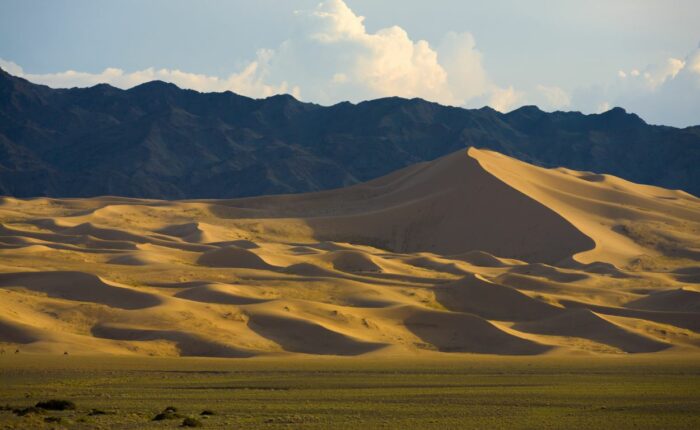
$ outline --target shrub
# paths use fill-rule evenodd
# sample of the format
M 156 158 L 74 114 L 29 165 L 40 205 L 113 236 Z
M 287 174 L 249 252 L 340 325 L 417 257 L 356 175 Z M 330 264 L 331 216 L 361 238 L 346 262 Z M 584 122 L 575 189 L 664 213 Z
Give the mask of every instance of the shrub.
M 211 416 L 216 414 L 212 411 L 207 409 L 208 410 L 204 410 L 199 414 L 202 416 Z
M 42 409 L 49 410 L 55 410 L 59 411 L 68 410 L 75 410 L 76 406 L 74 402 L 67 400 L 52 399 L 47 401 L 42 402 L 38 402 L 35 406 Z
M 62 421 L 62 417 L 50 416 L 43 419 L 47 423 L 61 423 Z
M 179 418 L 178 414 L 170 412 L 161 412 L 156 415 L 152 420 L 154 421 L 158 421 L 171 419 L 175 419 Z
M 173 419 L 177 419 L 182 418 L 182 415 L 181 415 L 177 413 L 177 408 L 170 406 L 165 408 L 162 412 L 156 415 L 152 420 L 155 421 L 168 420 Z

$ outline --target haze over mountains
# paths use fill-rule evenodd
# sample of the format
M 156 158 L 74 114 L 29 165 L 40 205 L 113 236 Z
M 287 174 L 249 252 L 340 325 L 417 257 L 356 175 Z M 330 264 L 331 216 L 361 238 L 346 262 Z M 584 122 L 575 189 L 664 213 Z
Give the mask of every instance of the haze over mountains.
M 684 192 L 635 184 L 613 176 L 563 169 L 542 169 L 493 152 L 471 148 L 403 169 L 372 181 L 346 188 L 315 193 L 222 200 L 163 201 L 109 197 L 74 199 L 19 199 L 8 197 L 0 199 L 0 346 L 45 353 L 239 357 L 306 354 L 356 356 L 366 354 L 409 357 L 469 353 L 509 355 L 659 353 L 698 353 L 700 349 L 700 199 Z
M 618 108 L 598 115 L 585 115 L 574 112 L 546 113 L 531 105 L 503 115 L 489 108 L 471 110 L 443 106 L 418 99 L 386 98 L 355 104 L 343 103 L 328 107 L 300 102 L 286 95 L 256 100 L 230 93 L 201 93 L 154 81 L 125 91 L 104 85 L 81 89 L 50 89 L 0 71 L 0 194 L 19 197 L 43 196 L 70 197 L 109 195 L 149 198 L 223 198 L 314 191 L 346 186 L 369 180 L 421 161 L 431 160 L 469 146 L 492 149 L 531 163 L 613 174 L 633 181 L 700 194 L 700 127 L 677 128 L 648 125 L 635 115 Z

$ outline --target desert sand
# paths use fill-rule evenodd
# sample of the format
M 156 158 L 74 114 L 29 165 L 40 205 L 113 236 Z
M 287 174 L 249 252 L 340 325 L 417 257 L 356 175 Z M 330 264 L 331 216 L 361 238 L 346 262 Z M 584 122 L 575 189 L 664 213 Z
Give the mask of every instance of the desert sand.
M 18 199 L 7 197 L 0 199 L 0 347 L 6 352 L 175 356 L 236 357 L 330 355 L 353 356 L 434 356 L 473 353 L 508 355 L 571 354 L 700 353 L 700 199 L 683 192 L 631 183 L 613 176 L 561 169 L 543 169 L 493 152 L 471 148 L 349 188 L 299 195 L 283 195 L 231 200 L 163 201 L 108 197 L 80 199 Z

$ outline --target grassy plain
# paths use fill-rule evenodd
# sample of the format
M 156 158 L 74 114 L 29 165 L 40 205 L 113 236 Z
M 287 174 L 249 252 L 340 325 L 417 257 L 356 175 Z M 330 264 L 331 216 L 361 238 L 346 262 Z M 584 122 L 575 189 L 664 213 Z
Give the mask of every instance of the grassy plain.
M 466 355 L 452 358 L 390 359 L 284 358 L 227 359 L 63 356 L 15 354 L 0 356 L 0 404 L 13 408 L 33 406 L 36 402 L 55 398 L 75 401 L 77 410 L 17 416 L 10 410 L 0 411 L 0 428 L 178 428 L 183 418 L 151 422 L 152 418 L 169 406 L 177 407 L 179 415 L 197 417 L 205 428 L 312 428 L 418 428 L 620 428 L 700 428 L 700 361 L 696 356 L 655 355 L 651 356 L 569 357 L 542 356 L 529 358 Z M 46 417 L 61 417 L 61 423 L 45 423 Z M 215 415 L 200 418 L 202 410 L 211 410 Z M 103 415 L 88 415 L 94 409 L 107 412 Z

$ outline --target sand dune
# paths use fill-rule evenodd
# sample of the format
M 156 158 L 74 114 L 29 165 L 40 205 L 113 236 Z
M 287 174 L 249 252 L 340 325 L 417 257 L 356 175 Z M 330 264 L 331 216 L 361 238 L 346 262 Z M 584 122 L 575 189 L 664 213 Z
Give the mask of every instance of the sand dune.
M 517 262 L 512 260 L 507 260 L 498 258 L 486 252 L 477 250 L 473 250 L 461 254 L 451 255 L 450 259 L 460 260 L 476 266 L 487 267 L 502 267 L 513 263 L 517 264 Z
M 700 200 L 682 192 L 635 184 L 605 174 L 540 168 L 488 151 L 471 148 L 428 163 L 422 163 L 357 186 L 311 194 L 270 196 L 232 200 L 162 201 L 109 197 L 85 199 L 0 199 L 0 347 L 47 353 L 176 355 L 222 357 L 330 355 L 356 356 L 365 354 L 413 357 L 468 353 L 513 355 L 700 352 Z
M 331 270 L 306 262 L 298 263 L 289 266 L 284 269 L 284 272 L 301 276 L 308 277 L 333 277 L 337 276 L 335 272 Z
M 552 317 L 533 322 L 518 323 L 513 328 L 521 331 L 548 335 L 578 337 L 609 345 L 626 352 L 654 352 L 668 348 L 670 345 L 658 341 L 626 330 L 606 320 L 593 312 L 583 309 L 575 309 L 562 312 Z
M 323 260 L 329 262 L 334 269 L 345 272 L 382 272 L 382 269 L 371 256 L 359 251 L 343 250 L 338 251 L 331 251 L 323 256 Z
M 686 283 L 700 284 L 700 266 L 696 267 L 686 267 L 678 269 L 674 271 L 675 277 L 678 281 Z
M 131 266 L 145 266 L 155 264 L 167 263 L 167 259 L 164 259 L 163 255 L 144 251 L 140 251 L 140 252 L 117 255 L 107 261 L 108 264 L 124 265 Z
M 249 324 L 250 328 L 263 336 L 271 339 L 279 344 L 284 351 L 325 355 L 360 355 L 383 347 L 386 345 L 363 341 L 333 331 L 307 320 L 290 317 L 264 314 L 255 314 L 250 317 Z
M 563 300 L 562 304 L 568 307 L 589 309 L 600 314 L 605 315 L 617 316 L 640 319 L 687 329 L 700 333 L 700 313 L 694 312 L 660 311 L 653 311 L 607 306 L 600 305 L 567 300 Z
M 168 340 L 175 343 L 179 351 L 182 356 L 226 357 L 249 357 L 253 355 L 251 352 L 245 351 L 207 339 L 203 339 L 195 335 L 190 334 L 173 330 L 147 330 L 139 328 L 119 327 L 111 325 L 96 325 L 92 330 L 92 334 L 97 337 L 120 340 L 138 341 Z
M 557 213 L 596 243 L 593 249 L 576 254 L 573 258 L 582 263 L 605 262 L 617 265 L 627 265 L 640 255 L 655 256 L 683 253 L 697 244 L 698 204 L 698 199 L 684 192 L 631 183 L 609 175 L 594 175 L 597 180 L 591 181 L 591 174 L 564 169 L 546 169 L 535 167 L 491 151 L 478 151 L 473 149 L 469 151 L 486 170 L 515 189 L 529 196 Z M 673 244 L 655 234 L 660 229 L 666 237 L 677 233 L 686 239 Z
M 471 313 L 488 319 L 512 321 L 533 320 L 547 317 L 559 313 L 559 308 L 532 298 L 513 288 L 488 281 L 478 274 L 469 274 L 460 280 L 436 287 L 435 292 L 437 301 L 450 310 L 458 312 Z
M 238 286 L 233 285 L 205 284 L 182 290 L 174 295 L 175 297 L 207 303 L 214 303 L 228 305 L 242 305 L 260 303 L 267 301 L 268 299 L 255 295 L 249 287 L 247 291 Z
M 424 256 L 415 257 L 405 260 L 405 263 L 414 266 L 427 269 L 438 272 L 442 272 L 458 276 L 470 273 L 469 271 L 457 262 L 429 256 L 422 255 Z
M 240 248 L 233 246 L 227 246 L 227 247 L 216 249 L 203 253 L 197 261 L 198 264 L 211 267 L 246 268 L 263 270 L 273 268 L 259 256 L 250 250 Z
M 631 308 L 659 311 L 694 312 L 700 314 L 700 292 L 682 289 L 653 293 L 643 298 L 628 303 L 624 306 Z
M 509 273 L 522 274 L 539 277 L 555 282 L 574 282 L 588 279 L 589 277 L 586 273 L 565 271 L 545 264 L 536 263 L 534 264 L 529 264 L 512 268 Z
M 463 352 L 510 355 L 528 355 L 544 353 L 552 348 L 532 341 L 517 337 L 502 331 L 484 319 L 472 315 L 453 312 L 441 312 L 424 310 L 416 313 L 405 320 L 406 327 L 430 345 L 443 352 Z
M 28 272 L 6 273 L 0 274 L 0 288 L 18 287 L 43 293 L 48 296 L 76 301 L 91 302 L 124 309 L 140 309 L 158 305 L 162 302 L 158 296 L 144 292 L 116 286 L 106 283 L 96 276 L 91 274 L 79 272 L 66 272 L 46 271 L 42 272 Z
M 16 322 L 7 322 L 0 318 L 0 342 L 3 342 L 13 344 L 26 344 L 36 342 L 41 339 L 40 335 L 33 333 L 32 329 Z

